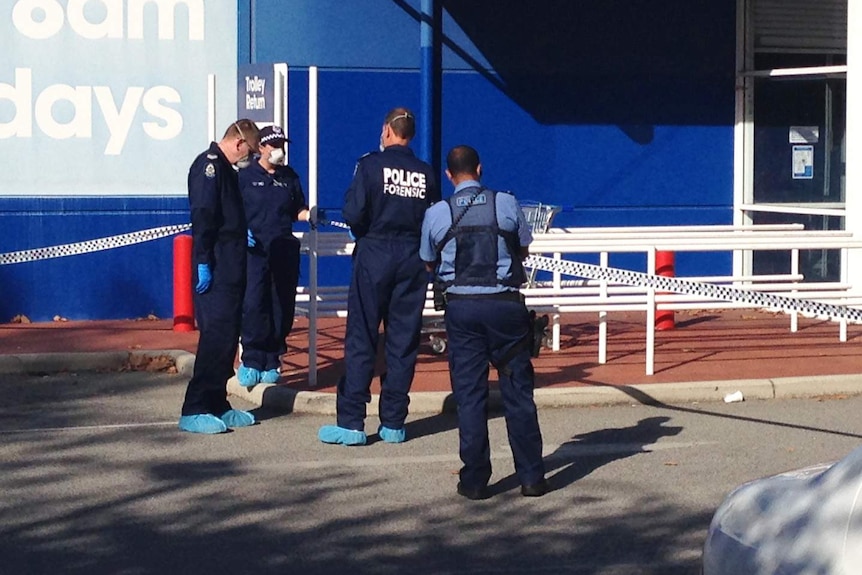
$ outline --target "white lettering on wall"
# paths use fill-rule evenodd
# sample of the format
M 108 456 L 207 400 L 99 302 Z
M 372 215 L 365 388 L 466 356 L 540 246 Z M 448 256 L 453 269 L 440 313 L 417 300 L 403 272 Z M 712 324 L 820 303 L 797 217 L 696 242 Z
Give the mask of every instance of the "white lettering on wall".
M 133 120 L 144 91 L 143 87 L 129 87 L 119 109 L 117 107 L 110 87 L 93 87 L 96 98 L 110 132 L 110 137 L 104 152 L 105 155 L 119 155 L 126 140 Z
M 123 38 L 123 11 L 122 0 L 98 0 L 106 9 L 106 17 L 100 22 L 90 22 L 84 15 L 85 5 L 91 0 L 68 0 L 66 16 L 71 27 L 81 36 L 88 39 Z
M 143 98 L 143 107 L 150 115 L 163 121 L 163 126 L 156 122 L 143 122 L 143 129 L 150 137 L 156 140 L 168 140 L 176 137 L 181 133 L 183 126 L 183 116 L 176 110 L 162 104 L 162 100 L 169 103 L 181 104 L 180 94 L 173 88 L 166 86 L 156 86 L 146 91 Z
M 54 139 L 81 138 L 92 138 L 94 97 L 111 135 L 104 150 L 104 155 L 119 155 L 122 151 L 137 113 L 142 103 L 144 111 L 163 123 L 149 121 L 141 123 L 144 130 L 152 139 L 164 140 L 176 137 L 181 132 L 183 124 L 182 114 L 161 102 L 181 104 L 181 96 L 175 89 L 168 86 L 155 86 L 148 89 L 134 86 L 128 87 L 119 106 L 110 87 L 102 86 L 72 86 L 61 84 L 50 85 L 41 92 L 33 103 L 32 69 L 16 67 L 14 84 L 0 83 L 0 106 L 6 101 L 11 103 L 14 112 L 10 121 L 0 124 L 0 138 L 19 137 L 32 137 L 34 116 L 37 125 L 44 134 Z M 65 122 L 58 121 L 54 113 L 55 105 L 64 101 L 74 109 L 72 119 Z
M 179 5 L 185 6 L 188 18 L 188 39 L 194 41 L 205 41 L 205 19 L 204 0 L 68 0 L 65 13 L 59 0 L 17 0 L 12 12 L 12 23 L 19 32 L 32 39 L 43 40 L 59 34 L 66 20 L 74 32 L 85 39 L 123 38 L 124 4 L 128 39 L 143 39 L 145 16 L 152 13 L 145 8 L 153 4 L 156 11 L 158 27 L 158 39 L 172 41 L 175 37 L 175 17 Z M 85 8 L 88 3 L 101 3 L 107 12 L 101 22 L 93 22 L 87 19 Z
M 59 84 L 49 86 L 37 97 L 34 108 L 34 113 L 37 125 L 48 136 L 55 139 L 65 139 L 74 137 L 87 138 L 92 137 L 92 120 L 91 89 L 87 87 L 75 87 Z M 74 113 L 72 120 L 66 123 L 61 123 L 54 118 L 54 106 L 64 100 L 69 102 L 73 105 Z
M 203 41 L 205 36 L 204 0 L 129 0 L 128 5 L 129 16 L 128 21 L 128 33 L 130 39 L 143 39 L 144 6 L 148 4 L 156 4 L 158 12 L 158 38 L 164 40 L 173 40 L 175 27 L 174 22 L 176 5 L 184 4 L 188 11 L 189 29 L 188 34 L 189 40 L 198 41 Z
M 0 123 L 0 138 L 4 139 L 16 136 L 28 138 L 32 136 L 32 116 L 28 114 L 21 114 L 20 110 L 29 108 L 32 97 L 32 74 L 30 69 L 24 68 L 16 68 L 14 85 L 0 83 L 0 104 L 5 100 L 10 101 L 15 112 L 10 122 Z
M 13 8 L 12 15 L 13 24 L 21 33 L 30 38 L 39 40 L 51 37 L 58 33 L 63 28 L 64 18 L 63 9 L 56 0 L 28 0 L 17 2 Z M 42 17 L 38 21 L 33 18 L 35 12 Z
M 33 68 L 16 67 L 12 83 L 0 82 L 0 138 L 33 138 L 35 129 L 52 139 L 93 138 L 95 122 L 103 120 L 109 134 L 104 150 L 106 156 L 120 155 L 135 127 L 139 126 L 151 140 L 170 140 L 181 135 L 184 123 L 181 96 L 177 89 L 167 85 L 112 87 L 88 84 L 104 83 L 104 80 L 85 81 L 80 85 L 54 83 L 44 88 L 44 83 L 34 83 Z M 138 45 L 143 38 L 146 22 L 149 40 L 155 33 L 159 41 L 173 41 L 176 36 L 198 42 L 205 41 L 205 17 L 204 0 L 16 0 L 12 9 L 12 25 L 22 36 L 44 42 L 69 31 L 86 41 L 108 40 L 114 42 L 105 49 L 118 49 L 117 40 L 127 40 L 127 44 Z M 63 37 L 59 57 L 73 63 L 75 42 Z

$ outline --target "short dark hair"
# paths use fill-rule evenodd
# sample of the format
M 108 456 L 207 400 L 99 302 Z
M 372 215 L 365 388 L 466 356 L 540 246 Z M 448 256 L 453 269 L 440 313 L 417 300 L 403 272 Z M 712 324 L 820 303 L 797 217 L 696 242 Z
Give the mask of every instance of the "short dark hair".
M 447 155 L 447 169 L 451 175 L 477 175 L 480 161 L 478 152 L 472 147 L 465 145 L 459 145 L 452 148 Z
M 409 109 L 402 107 L 398 107 L 393 109 L 386 115 L 385 124 L 389 124 L 397 137 L 409 140 L 415 136 L 415 115 Z

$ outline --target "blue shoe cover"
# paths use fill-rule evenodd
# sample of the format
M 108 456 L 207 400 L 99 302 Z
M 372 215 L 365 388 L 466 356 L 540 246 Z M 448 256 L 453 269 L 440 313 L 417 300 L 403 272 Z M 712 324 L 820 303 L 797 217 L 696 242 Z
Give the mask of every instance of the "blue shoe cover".
M 354 430 L 350 430 L 333 425 L 327 425 L 321 427 L 318 434 L 318 438 L 322 442 L 330 444 L 341 444 L 349 446 L 365 445 L 367 440 L 366 434 L 362 431 Z
M 217 417 L 211 414 L 198 414 L 192 415 L 181 416 L 179 422 L 179 429 L 184 431 L 193 433 L 212 434 L 225 433 L 228 429 L 224 422 Z
M 272 370 L 267 370 L 260 373 L 260 383 L 273 384 L 278 382 L 280 377 L 280 372 L 276 369 L 270 369 Z
M 249 412 L 236 409 L 231 409 L 220 416 L 221 421 L 229 428 L 237 428 L 250 426 L 255 424 L 255 417 Z
M 378 434 L 381 440 L 387 443 L 403 443 L 406 439 L 406 429 L 403 427 L 396 429 L 389 428 L 381 425 L 378 430 Z
M 240 385 L 244 387 L 250 387 L 255 385 L 261 381 L 261 372 L 257 369 L 248 367 L 240 363 L 237 373 L 237 378 Z

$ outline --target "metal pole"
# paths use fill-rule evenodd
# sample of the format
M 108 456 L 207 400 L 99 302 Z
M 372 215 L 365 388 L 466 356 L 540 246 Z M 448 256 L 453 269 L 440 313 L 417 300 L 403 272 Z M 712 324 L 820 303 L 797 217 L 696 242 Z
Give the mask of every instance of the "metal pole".
M 845 170 L 846 215 L 844 229 L 856 232 L 862 228 L 862 109 L 851 102 L 859 102 L 862 97 L 862 0 L 848 0 L 847 60 L 846 101 Z M 849 282 L 852 286 L 851 291 L 854 296 L 862 293 L 862 253 L 858 250 L 851 250 L 846 261 Z
M 252 64 L 257 63 L 256 44 L 256 0 L 250 0 L 249 13 L 249 57 Z
M 318 232 L 315 228 L 309 231 L 309 329 L 308 337 L 309 353 L 309 387 L 317 387 L 317 324 L 318 274 Z M 316 213 L 318 201 L 318 120 L 318 70 L 317 66 L 310 66 L 309 71 L 309 135 L 308 139 L 309 173 L 308 177 L 309 207 L 312 213 Z
M 419 114 L 420 126 L 420 158 L 430 163 L 432 154 L 433 140 L 432 122 L 433 108 L 433 8 L 434 0 L 421 0 L 420 40 L 421 61 L 420 76 L 420 110 Z
M 421 58 L 420 79 L 420 121 L 419 130 L 421 134 L 420 145 L 420 157 L 435 168 L 435 174 L 440 172 L 441 125 L 442 77 L 442 4 L 437 0 L 422 0 L 421 6 L 420 39 Z
M 209 143 L 210 142 L 216 141 L 216 135 L 217 131 L 216 122 L 216 76 L 210 73 L 207 77 L 207 126 Z

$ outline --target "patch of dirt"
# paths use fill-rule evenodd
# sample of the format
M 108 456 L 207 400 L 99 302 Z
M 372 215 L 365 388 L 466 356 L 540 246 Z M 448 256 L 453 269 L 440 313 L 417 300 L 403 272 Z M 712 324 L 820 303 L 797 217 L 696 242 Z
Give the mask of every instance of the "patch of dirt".
M 176 374 L 177 370 L 174 359 L 172 357 L 164 355 L 154 356 L 149 356 L 140 354 L 134 355 L 130 354 L 126 364 L 123 366 L 122 371 L 133 371 L 160 372 L 172 374 Z

